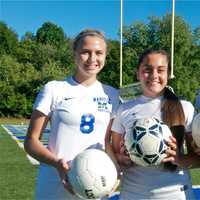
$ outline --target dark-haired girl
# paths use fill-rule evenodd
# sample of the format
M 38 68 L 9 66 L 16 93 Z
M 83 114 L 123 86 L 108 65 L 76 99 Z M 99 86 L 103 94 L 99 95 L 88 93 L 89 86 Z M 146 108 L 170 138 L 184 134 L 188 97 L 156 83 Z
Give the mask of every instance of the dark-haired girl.
M 116 158 L 120 166 L 127 165 L 123 170 L 123 174 L 121 182 L 121 189 L 120 200 L 149 199 L 194 199 L 190 177 L 187 169 L 191 167 L 196 167 L 200 165 L 200 161 L 192 151 L 191 144 L 191 125 L 195 112 L 193 105 L 189 101 L 180 100 L 167 86 L 167 84 L 170 72 L 169 58 L 166 52 L 162 50 L 147 50 L 142 55 L 139 60 L 137 72 L 137 77 L 140 82 L 143 93 L 144 94 L 139 97 L 123 104 L 119 107 L 117 116 L 114 120 L 111 130 L 112 130 L 112 147 Z M 168 143 L 169 147 L 166 152 L 168 156 L 163 160 L 161 165 L 150 167 L 143 167 L 132 163 L 127 155 L 122 153 L 122 149 L 120 145 L 124 135 L 133 123 L 132 123 L 135 119 L 144 117 L 154 117 L 166 123 L 170 128 L 173 135 Z M 184 140 L 187 147 L 187 155 L 184 155 L 183 148 Z

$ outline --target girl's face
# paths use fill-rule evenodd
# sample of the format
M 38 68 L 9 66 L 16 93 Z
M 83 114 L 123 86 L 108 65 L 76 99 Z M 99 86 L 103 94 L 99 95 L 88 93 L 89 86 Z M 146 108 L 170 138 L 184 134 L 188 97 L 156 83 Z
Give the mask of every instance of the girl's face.
M 168 61 L 166 56 L 159 53 L 152 53 L 145 57 L 142 63 L 141 63 L 137 72 L 137 76 L 141 84 L 143 90 L 143 94 L 146 96 L 151 97 L 156 97 L 162 95 L 164 91 L 165 86 L 167 85 L 168 77 Z
M 100 72 L 104 65 L 106 56 L 106 44 L 104 40 L 98 37 L 94 36 L 87 36 L 82 40 L 80 42 L 80 44 L 79 44 L 75 53 L 76 71 L 78 74 L 84 77 L 89 77 L 89 78 L 94 76 L 94 77 Z

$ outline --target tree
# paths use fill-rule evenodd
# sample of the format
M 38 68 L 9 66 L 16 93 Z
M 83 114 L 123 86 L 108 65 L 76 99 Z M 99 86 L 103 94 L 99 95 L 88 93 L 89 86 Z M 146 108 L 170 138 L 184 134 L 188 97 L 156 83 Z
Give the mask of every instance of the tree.
M 34 34 L 31 32 L 26 32 L 24 36 L 22 37 L 21 41 L 35 41 L 35 39 L 36 39 Z
M 110 84 L 116 87 L 119 87 L 119 52 L 119 42 L 111 40 L 110 40 L 106 43 L 108 43 L 108 54 L 107 56 L 105 65 L 103 69 L 100 73 L 99 76 L 100 80 L 104 82 L 105 83 Z
M 186 98 L 193 101 L 196 91 L 200 84 L 198 80 L 199 74 L 199 68 L 200 64 L 199 57 L 199 48 L 198 44 L 199 38 L 199 29 L 196 29 L 193 34 L 190 27 L 180 16 L 175 16 L 175 29 L 174 50 L 175 48 L 174 57 L 174 69 L 175 79 L 169 81 L 174 88 L 177 94 Z M 136 71 L 137 61 L 132 60 L 138 60 L 139 55 L 147 48 L 162 49 L 166 50 L 170 56 L 171 48 L 171 15 L 167 14 L 162 17 L 149 17 L 149 22 L 146 24 L 139 22 L 133 23 L 132 25 L 125 27 L 124 32 L 124 48 L 123 75 L 125 83 L 129 83 L 130 79 L 131 71 Z M 133 81 L 136 82 L 136 79 Z
M 193 32 L 193 43 L 198 46 L 200 46 L 200 26 L 196 28 Z
M 62 28 L 50 22 L 45 22 L 42 26 L 42 27 L 37 30 L 36 37 L 37 42 L 47 45 L 47 44 L 58 47 L 62 46 L 63 42 L 64 42 L 65 38 L 64 32 Z
M 0 21 L 0 55 L 7 54 L 15 54 L 15 51 L 18 45 L 18 43 L 17 34 L 9 28 L 8 27 L 4 22 Z
M 38 46 L 37 43 L 33 40 L 26 39 L 24 38 L 25 39 L 21 41 L 18 46 L 16 53 L 16 57 L 19 63 L 25 63 L 23 64 L 29 63 L 33 64 L 37 69 L 37 64 L 34 64 L 38 62 L 38 59 L 36 55 L 35 57 L 35 52 L 39 51 L 38 50 Z
M 73 52 L 71 48 L 72 39 L 65 36 L 63 30 L 55 24 L 48 22 L 44 23 L 38 30 L 36 35 L 27 31 L 21 41 L 17 41 L 17 34 L 13 31 L 4 23 L 0 21 L 0 112 L 0 116 L 30 116 L 32 105 L 37 93 L 46 82 L 56 79 L 59 80 L 72 73 L 75 65 L 73 57 Z M 123 85 L 125 85 L 137 82 L 136 73 L 138 59 L 142 52 L 147 48 L 164 49 L 170 54 L 171 48 L 171 15 L 168 14 L 162 17 L 151 16 L 146 24 L 139 22 L 134 23 L 129 26 L 124 27 L 123 38 Z M 199 57 L 200 53 L 200 26 L 192 31 L 189 25 L 180 16 L 175 16 L 174 65 L 174 70 L 175 78 L 170 80 L 169 83 L 174 89 L 177 94 L 191 101 L 194 100 L 196 92 L 200 87 L 200 83 L 199 79 L 200 75 L 200 61 Z M 108 40 L 108 54 L 104 68 L 99 75 L 99 79 L 108 84 L 119 87 L 120 54 L 120 46 L 119 41 L 113 40 Z
M 41 85 L 38 84 L 39 76 L 39 74 L 31 64 L 22 64 L 18 63 L 16 59 L 15 59 L 9 55 L 5 55 L 1 57 L 0 58 L 0 71 L 2 72 L 0 75 L 0 91 L 1 89 L 0 98 L 0 116 L 29 116 L 32 110 L 32 105 L 35 98 L 37 92 L 38 92 L 37 87 Z M 36 83 L 35 85 L 33 84 Z

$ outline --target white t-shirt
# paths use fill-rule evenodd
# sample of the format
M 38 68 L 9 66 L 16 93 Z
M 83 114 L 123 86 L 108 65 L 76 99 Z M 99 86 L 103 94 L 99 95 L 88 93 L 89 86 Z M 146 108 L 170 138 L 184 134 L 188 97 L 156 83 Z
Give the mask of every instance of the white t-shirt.
M 38 110 L 48 116 L 50 116 L 51 122 L 51 128 L 48 143 L 48 149 L 55 154 L 58 158 L 62 158 L 68 162 L 69 162 L 80 152 L 88 148 L 99 148 L 104 149 L 104 139 L 108 123 L 109 123 L 110 119 L 114 117 L 119 103 L 118 92 L 117 90 L 110 86 L 102 84 L 98 81 L 88 87 L 86 87 L 74 81 L 71 76 L 64 81 L 52 81 L 46 84 L 43 89 L 38 95 L 34 105 L 34 109 Z M 60 180 L 56 172 L 52 167 L 45 165 L 41 165 L 41 171 L 39 176 L 38 185 L 43 184 L 42 188 L 37 187 L 37 199 L 44 199 L 44 194 L 46 199 L 74 199 L 71 197 L 66 198 L 66 192 L 60 184 Z M 54 198 L 45 191 L 44 188 L 53 188 Z M 45 173 L 47 177 L 44 177 Z
M 120 196 L 120 200 L 148 199 L 193 199 L 192 189 L 190 177 L 187 170 L 181 170 L 179 169 L 173 172 L 166 170 L 161 166 L 151 167 L 144 167 L 136 165 L 124 170 L 122 178 L 121 192 Z M 146 117 L 154 117 L 161 120 L 161 107 L 163 96 L 156 98 L 152 98 L 141 96 L 141 97 L 123 104 L 119 107 L 116 118 L 114 120 L 112 127 L 112 131 L 116 132 L 120 134 L 124 135 L 129 128 L 132 127 L 133 121 L 136 119 Z M 184 111 L 186 121 L 185 125 L 186 132 L 191 132 L 191 124 L 193 119 L 194 113 L 194 108 L 192 104 L 188 101 L 180 100 Z

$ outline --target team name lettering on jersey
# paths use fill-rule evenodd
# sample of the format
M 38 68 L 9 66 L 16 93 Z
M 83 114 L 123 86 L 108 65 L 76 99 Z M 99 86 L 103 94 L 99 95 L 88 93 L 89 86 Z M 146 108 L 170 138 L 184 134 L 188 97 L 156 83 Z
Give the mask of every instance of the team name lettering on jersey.
M 111 112 L 111 100 L 107 97 L 93 97 L 93 102 L 96 102 L 97 103 L 97 107 L 98 111 L 105 112 Z

